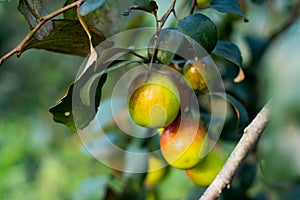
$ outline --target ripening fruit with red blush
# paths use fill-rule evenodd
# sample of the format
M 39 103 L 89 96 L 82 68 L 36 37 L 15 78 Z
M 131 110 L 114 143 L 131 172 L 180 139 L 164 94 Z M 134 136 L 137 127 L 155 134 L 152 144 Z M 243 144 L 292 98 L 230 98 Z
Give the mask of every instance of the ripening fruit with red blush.
M 174 122 L 165 128 L 160 138 L 160 145 L 162 153 L 167 162 L 172 166 L 179 169 L 188 169 L 193 167 L 202 160 L 202 153 L 206 151 L 207 147 L 206 131 L 204 127 L 195 120 L 191 118 L 185 117 L 178 117 Z

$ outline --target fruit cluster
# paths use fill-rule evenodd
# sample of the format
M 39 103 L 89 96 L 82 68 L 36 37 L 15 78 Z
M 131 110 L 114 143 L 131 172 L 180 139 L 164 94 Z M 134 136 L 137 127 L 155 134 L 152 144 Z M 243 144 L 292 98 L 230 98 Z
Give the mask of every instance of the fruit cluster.
M 155 70 L 153 69 L 137 76 L 130 84 L 128 104 L 129 109 L 129 113 L 134 122 L 141 126 L 154 129 L 162 129 L 160 137 L 160 146 L 162 154 L 167 163 L 173 167 L 178 169 L 185 170 L 187 175 L 191 181 L 200 186 L 204 187 L 210 184 L 222 167 L 226 159 L 226 155 L 221 146 L 216 146 L 211 149 L 210 142 L 206 130 L 199 122 L 192 117 L 184 113 L 181 109 L 182 103 L 185 99 L 184 94 L 184 89 L 182 89 L 180 81 L 176 81 L 176 76 L 170 71 Z M 205 72 L 205 63 L 195 61 L 186 63 L 183 68 L 182 73 L 189 86 L 194 90 L 204 90 L 207 86 L 204 78 Z M 162 176 L 166 173 L 153 171 L 155 172 L 149 172 L 146 178 L 146 185 L 152 185 L 160 181 L 157 174 Z M 157 159 L 152 158 L 149 161 L 149 168 L 152 165 L 159 165 Z

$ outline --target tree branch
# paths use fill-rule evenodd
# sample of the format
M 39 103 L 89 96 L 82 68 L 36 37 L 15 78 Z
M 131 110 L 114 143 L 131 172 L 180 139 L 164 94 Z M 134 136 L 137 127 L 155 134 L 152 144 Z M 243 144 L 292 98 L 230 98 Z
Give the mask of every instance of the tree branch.
M 48 15 L 43 17 L 40 17 L 40 21 L 25 37 L 15 48 L 8 53 L 3 56 L 0 60 L 0 65 L 6 60 L 10 57 L 15 54 L 16 54 L 18 58 L 22 53 L 22 49 L 24 46 L 29 40 L 39 29 L 44 23 L 62 13 L 70 9 L 75 7 L 79 7 L 85 0 L 77 0 L 71 4 L 59 9 Z
M 178 19 L 176 14 L 175 9 L 176 0 L 172 0 L 172 3 L 170 7 L 161 19 L 159 20 L 160 24 L 160 28 L 161 30 L 164 25 L 166 21 L 172 12 L 174 16 L 177 20 Z
M 223 167 L 217 176 L 204 193 L 199 200 L 213 200 L 217 198 L 225 187 L 230 188 L 230 183 L 236 171 L 248 154 L 248 153 L 254 146 L 263 132 L 268 123 L 269 119 L 269 103 L 267 103 L 257 115 L 251 123 L 244 129 L 244 133 L 240 140 L 231 154 Z

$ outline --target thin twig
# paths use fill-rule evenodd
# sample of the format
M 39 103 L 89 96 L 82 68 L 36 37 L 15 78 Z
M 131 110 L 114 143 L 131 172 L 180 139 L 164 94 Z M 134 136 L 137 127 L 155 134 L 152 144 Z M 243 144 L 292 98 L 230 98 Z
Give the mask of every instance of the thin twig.
M 154 14 L 156 22 L 156 31 L 154 37 L 154 43 L 152 51 L 152 55 L 151 56 L 149 68 L 150 68 L 151 70 L 152 66 L 156 52 L 157 47 L 158 43 L 158 40 L 159 36 L 158 36 L 160 32 L 159 23 L 158 17 L 157 16 L 157 12 L 154 13 Z
M 201 197 L 200 200 L 214 200 L 220 195 L 222 191 L 225 187 L 230 188 L 230 183 L 236 171 L 248 154 L 250 150 L 254 147 L 267 125 L 269 121 L 269 103 L 267 103 L 257 115 L 251 123 L 244 129 L 244 133 L 240 140 L 233 151 L 220 172 Z
M 16 54 L 18 58 L 22 53 L 22 49 L 24 46 L 29 40 L 39 29 L 44 23 L 62 13 L 66 11 L 75 7 L 79 7 L 85 0 L 78 0 L 64 7 L 59 9 L 48 15 L 40 18 L 40 22 L 29 32 L 26 36 L 15 48 L 5 55 L 0 59 L 0 65 L 6 60 L 10 57 L 15 54 Z
M 177 16 L 175 10 L 176 0 L 172 0 L 172 3 L 170 7 L 160 20 L 159 19 L 160 25 L 160 29 L 163 27 L 166 21 L 172 12 L 174 16 L 177 20 Z
M 194 10 L 197 4 L 197 0 L 193 0 L 192 5 L 190 10 L 190 14 L 193 14 L 194 12 Z
M 156 32 L 154 36 L 154 43 L 152 51 L 152 53 L 150 61 L 150 69 L 151 69 L 157 49 L 158 42 L 159 36 L 159 34 L 170 14 L 173 13 L 175 18 L 177 19 L 176 13 L 175 10 L 176 0 L 172 0 L 172 3 L 170 7 L 167 11 L 162 17 L 159 21 L 158 19 L 157 12 L 154 13 L 155 18 L 156 22 Z

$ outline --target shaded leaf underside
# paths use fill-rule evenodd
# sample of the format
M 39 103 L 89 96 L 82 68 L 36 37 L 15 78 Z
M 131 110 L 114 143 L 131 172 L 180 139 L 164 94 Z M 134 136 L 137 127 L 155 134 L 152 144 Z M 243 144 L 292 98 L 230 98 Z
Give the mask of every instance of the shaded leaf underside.
M 79 21 L 75 20 L 53 20 L 53 28 L 49 35 L 43 38 L 43 40 L 39 40 L 33 37 L 25 44 L 22 50 L 23 51 L 33 48 L 44 49 L 50 51 L 75 55 L 82 56 L 86 56 L 90 51 L 89 39 L 81 25 Z M 105 40 L 104 35 L 97 29 L 92 26 L 87 25 L 92 37 L 94 45 L 96 45 Z

